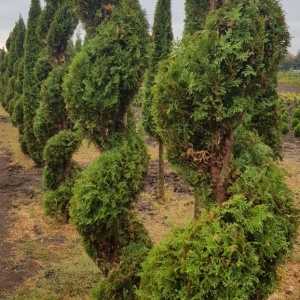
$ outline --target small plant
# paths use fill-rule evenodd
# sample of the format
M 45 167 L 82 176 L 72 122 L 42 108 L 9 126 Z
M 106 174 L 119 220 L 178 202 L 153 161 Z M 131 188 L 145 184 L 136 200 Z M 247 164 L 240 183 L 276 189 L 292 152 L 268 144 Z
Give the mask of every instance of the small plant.
M 293 118 L 292 121 L 292 128 L 294 128 L 299 124 L 300 120 L 297 118 Z
M 296 137 L 300 137 L 300 124 L 298 124 L 294 129 L 294 136 Z
M 287 112 L 286 112 L 282 114 L 281 119 L 282 122 L 286 122 L 287 124 L 288 120 L 288 116 Z
M 300 119 L 300 109 L 294 109 L 292 112 L 293 119 L 294 118 Z
M 287 134 L 289 133 L 289 128 L 288 123 L 284 122 L 282 124 L 281 130 L 282 134 L 286 135 Z

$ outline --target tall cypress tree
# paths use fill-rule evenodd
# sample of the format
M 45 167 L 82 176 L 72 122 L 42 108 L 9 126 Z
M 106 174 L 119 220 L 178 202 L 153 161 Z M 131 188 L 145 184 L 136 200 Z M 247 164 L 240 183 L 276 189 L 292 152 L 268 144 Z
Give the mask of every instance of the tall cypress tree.
M 16 24 L 16 34 L 14 42 L 15 43 L 11 46 L 12 50 L 10 60 L 13 67 L 13 73 L 10 80 L 11 82 L 10 86 L 7 89 L 5 96 L 7 98 L 8 106 L 8 110 L 11 116 L 13 113 L 16 102 L 21 96 L 23 92 L 23 68 L 24 46 L 26 31 L 25 24 L 21 16 Z
M 36 30 L 38 24 L 38 20 L 41 13 L 41 5 L 39 0 L 32 0 L 31 2 L 27 24 L 27 29 L 25 41 L 24 72 L 23 100 L 24 112 L 24 136 L 29 154 L 37 165 L 41 165 L 43 161 L 42 154 L 43 147 L 42 146 L 37 139 L 34 133 L 33 126 L 34 118 L 40 102 L 40 87 L 35 77 L 34 72 L 35 65 L 42 47 L 42 45 Z
M 159 197 L 162 201 L 164 197 L 164 173 L 163 150 L 163 143 L 156 130 L 156 125 L 153 118 L 151 109 L 153 100 L 151 90 L 154 84 L 154 80 L 157 70 L 159 62 L 167 57 L 172 48 L 173 38 L 171 8 L 171 0 L 158 0 L 156 5 L 153 28 L 152 37 L 153 48 L 151 53 L 149 70 L 148 70 L 145 82 L 145 96 L 143 108 L 143 125 L 147 132 L 158 140 L 159 144 L 159 174 L 158 178 L 159 190 Z

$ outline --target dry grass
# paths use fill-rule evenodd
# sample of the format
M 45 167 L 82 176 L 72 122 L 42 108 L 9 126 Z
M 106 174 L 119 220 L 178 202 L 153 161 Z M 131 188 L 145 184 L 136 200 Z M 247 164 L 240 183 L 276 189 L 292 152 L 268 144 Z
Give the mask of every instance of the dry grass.
M 86 140 L 84 140 L 81 145 L 78 151 L 74 154 L 73 159 L 81 165 L 85 167 L 86 166 L 88 165 L 99 156 L 100 152 L 92 143 L 90 143 Z
M 1 147 L 4 147 L 9 149 L 12 151 L 13 155 L 14 164 L 19 164 L 23 166 L 24 168 L 28 169 L 34 166 L 34 164 L 30 157 L 22 153 L 21 149 L 20 148 L 18 140 L 19 140 L 19 136 L 17 128 L 12 125 L 13 124 L 9 122 L 7 123 L 1 123 L 0 131 L 0 135 Z M 9 117 L 9 116 L 0 104 L 0 117 L 10 118 Z
M 101 275 L 98 269 L 83 250 L 80 237 L 72 224 L 61 224 L 52 219 L 44 216 L 41 201 L 42 194 L 38 193 L 35 199 L 22 199 L 16 200 L 12 214 L 19 221 L 14 223 L 9 236 L 9 242 L 15 244 L 11 264 L 18 265 L 30 260 L 37 269 L 36 275 L 31 278 L 15 291 L 6 296 L 6 300 L 19 299 L 36 299 L 40 300 L 45 299 L 80 300 L 89 299 L 89 295 L 93 286 L 99 281 Z
M 280 275 L 282 279 L 280 285 L 278 289 L 268 300 L 300 300 L 300 229 L 299 227 L 296 242 L 292 251 L 290 254 L 286 264 L 282 267 Z M 289 174 L 289 179 L 288 177 L 287 183 L 290 189 L 294 192 L 295 196 L 296 205 L 300 210 L 300 175 L 299 171 L 300 167 L 300 162 L 295 159 L 290 159 L 286 158 L 281 164 L 283 168 L 287 170 Z

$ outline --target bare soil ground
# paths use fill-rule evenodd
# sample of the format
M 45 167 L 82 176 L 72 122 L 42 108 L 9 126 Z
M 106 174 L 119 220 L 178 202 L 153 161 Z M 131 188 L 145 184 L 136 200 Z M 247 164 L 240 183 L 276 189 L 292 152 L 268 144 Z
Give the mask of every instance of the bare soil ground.
M 16 286 L 34 274 L 35 270 L 35 266 L 33 262 L 28 260 L 20 261 L 20 263 L 16 265 L 11 263 L 11 259 L 13 244 L 7 241 L 7 237 L 9 234 L 9 230 L 14 222 L 23 222 L 19 220 L 11 213 L 11 209 L 21 204 L 15 201 L 25 195 L 30 201 L 35 195 L 35 187 L 40 186 L 41 174 L 41 169 L 33 168 L 29 170 L 24 170 L 22 166 L 13 162 L 12 158 L 12 154 L 10 150 L 6 148 L 2 148 L 1 141 L 0 142 L 0 214 L 0 294 L 0 299 L 5 291 Z M 8 118 L 1 116 L 0 120 L 0 124 L 9 122 Z M 26 205 L 29 203 L 22 203 Z
M 71 224 L 62 225 L 44 216 L 40 201 L 41 185 L 41 170 L 28 163 L 28 159 L 16 155 L 17 136 L 8 135 L 3 132 L 12 132 L 9 118 L 0 109 L 0 299 L 63 299 L 87 299 L 90 288 L 99 278 L 99 273 L 86 256 L 80 244 L 80 238 Z M 148 176 L 145 179 L 142 192 L 136 205 L 136 209 L 149 231 L 154 242 L 159 242 L 173 227 L 186 225 L 193 217 L 193 207 L 194 201 L 192 189 L 184 184 L 172 170 L 170 165 L 166 164 L 166 180 L 165 203 L 161 203 L 157 198 L 157 170 L 158 160 L 157 143 L 149 138 L 147 142 L 151 158 L 151 164 Z M 278 290 L 268 300 L 300 300 L 300 233 L 295 248 L 295 249 L 291 254 L 287 263 L 282 269 L 282 282 Z M 300 141 L 289 135 L 284 138 L 284 158 L 281 164 L 289 173 L 288 185 L 295 192 L 297 204 L 300 205 Z M 99 154 L 93 148 L 83 155 L 79 153 L 75 157 L 85 166 Z

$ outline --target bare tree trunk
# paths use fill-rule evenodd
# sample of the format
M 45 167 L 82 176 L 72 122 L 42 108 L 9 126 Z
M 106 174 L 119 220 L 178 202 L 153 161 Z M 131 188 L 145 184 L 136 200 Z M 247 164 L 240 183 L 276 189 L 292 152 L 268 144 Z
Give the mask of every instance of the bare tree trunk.
M 158 186 L 159 200 L 163 202 L 164 202 L 164 183 L 165 179 L 164 170 L 164 166 L 163 149 L 163 143 L 161 139 L 159 141 L 159 167 L 158 182 Z
M 194 210 L 194 219 L 196 220 L 198 219 L 200 215 L 201 201 L 198 193 L 195 190 L 194 195 L 195 199 Z
M 234 138 L 232 128 L 226 134 L 224 142 L 222 138 L 220 130 L 216 133 L 213 139 L 213 143 L 214 147 L 213 155 L 211 163 L 211 173 L 212 181 L 214 185 L 215 193 L 215 201 L 220 205 L 228 199 L 228 195 L 227 191 L 229 186 L 229 179 L 231 170 L 231 159 L 233 148 Z
M 215 0 L 209 0 L 209 10 L 212 11 L 216 9 L 216 5 Z

